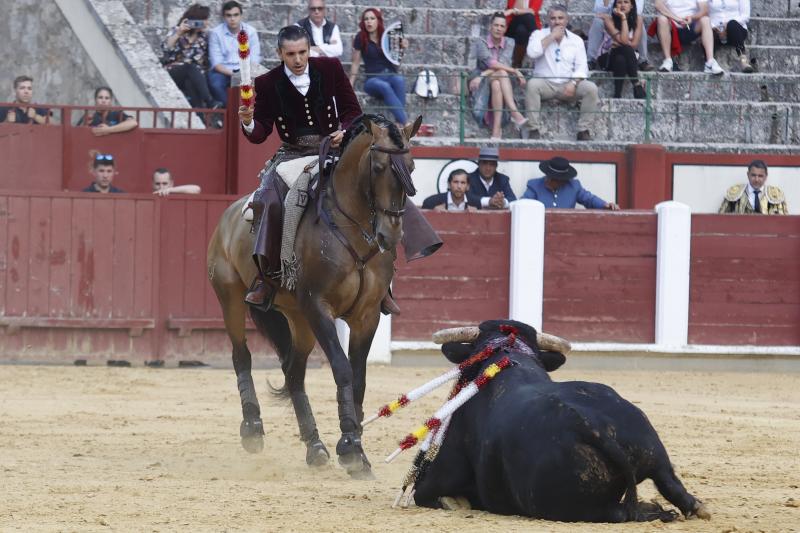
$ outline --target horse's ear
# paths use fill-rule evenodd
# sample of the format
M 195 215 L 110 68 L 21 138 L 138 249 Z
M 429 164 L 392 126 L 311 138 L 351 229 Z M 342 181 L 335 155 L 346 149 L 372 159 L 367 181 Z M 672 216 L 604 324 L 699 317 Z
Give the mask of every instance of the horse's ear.
M 362 117 L 362 122 L 367 131 L 369 131 L 371 135 L 375 138 L 379 137 L 380 132 L 381 128 L 374 123 L 371 119 L 366 116 Z
M 422 121 L 422 117 L 423 116 L 419 115 L 413 124 L 407 125 L 403 128 L 405 134 L 407 139 L 413 138 L 417 133 L 421 125 Z

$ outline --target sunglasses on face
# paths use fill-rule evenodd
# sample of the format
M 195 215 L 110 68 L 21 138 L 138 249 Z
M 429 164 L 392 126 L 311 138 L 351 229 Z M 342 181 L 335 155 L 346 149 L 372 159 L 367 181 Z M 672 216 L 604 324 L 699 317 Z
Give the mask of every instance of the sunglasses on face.
M 98 154 L 94 157 L 96 161 L 113 161 L 114 159 L 113 155 L 109 154 Z
M 309 11 L 324 11 L 325 9 L 325 7 L 309 7 Z

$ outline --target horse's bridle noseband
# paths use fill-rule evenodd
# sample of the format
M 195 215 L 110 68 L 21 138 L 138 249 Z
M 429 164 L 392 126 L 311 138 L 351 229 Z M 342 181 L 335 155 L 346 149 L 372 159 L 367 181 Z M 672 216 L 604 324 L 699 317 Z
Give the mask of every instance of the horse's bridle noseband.
M 402 156 L 410 152 L 409 148 L 387 148 L 372 144 L 369 149 L 370 157 L 370 187 L 369 196 L 371 205 L 371 209 L 373 213 L 379 212 L 391 217 L 401 218 L 405 212 L 404 208 L 397 210 L 391 210 L 379 205 L 375 199 L 372 189 L 372 154 L 374 151 L 389 154 L 393 173 L 401 184 L 407 196 L 413 196 L 416 191 Z

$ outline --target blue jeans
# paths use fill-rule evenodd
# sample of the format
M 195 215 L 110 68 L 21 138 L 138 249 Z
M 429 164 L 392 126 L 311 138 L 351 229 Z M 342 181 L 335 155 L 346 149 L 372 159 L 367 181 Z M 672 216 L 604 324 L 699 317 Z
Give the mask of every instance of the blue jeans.
M 396 122 L 403 124 L 407 124 L 407 116 L 404 108 L 406 95 L 404 78 L 397 74 L 368 77 L 364 84 L 364 90 L 371 96 L 382 99 L 395 118 Z
M 209 89 L 214 100 L 221 102 L 225 108 L 227 106 L 228 92 L 232 78 L 212 69 L 208 71 L 207 78 L 208 76 L 208 83 Z

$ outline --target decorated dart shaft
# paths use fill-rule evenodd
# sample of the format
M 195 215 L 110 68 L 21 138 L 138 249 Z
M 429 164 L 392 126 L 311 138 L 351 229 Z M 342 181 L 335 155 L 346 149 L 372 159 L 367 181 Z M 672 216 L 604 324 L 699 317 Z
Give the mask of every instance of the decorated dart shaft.
M 253 104 L 254 96 L 250 67 L 250 52 L 249 39 L 247 33 L 242 29 L 238 34 L 237 38 L 239 45 L 239 53 L 240 75 L 241 79 L 240 86 L 240 95 L 242 105 L 249 107 Z

